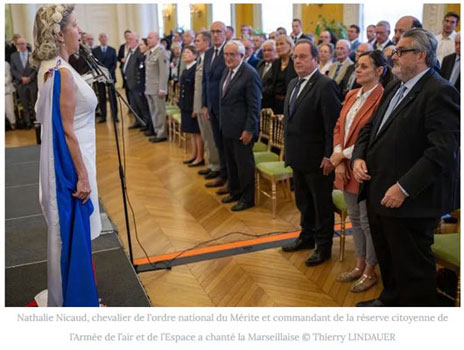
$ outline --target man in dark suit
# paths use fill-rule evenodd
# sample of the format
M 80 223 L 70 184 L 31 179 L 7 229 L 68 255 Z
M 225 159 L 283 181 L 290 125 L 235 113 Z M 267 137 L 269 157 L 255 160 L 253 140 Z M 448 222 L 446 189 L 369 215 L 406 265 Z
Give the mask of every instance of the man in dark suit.
M 457 181 L 456 175 L 458 158 L 460 121 L 460 100 L 458 92 L 432 69 L 436 59 L 437 40 L 433 34 L 423 29 L 416 28 L 406 31 L 401 37 L 393 54 L 393 72 L 400 81 L 384 92 L 383 99 L 371 120 L 360 132 L 352 157 L 352 162 L 355 179 L 361 183 L 358 200 L 367 199 L 368 216 L 374 245 L 381 272 L 384 290 L 377 299 L 361 302 L 356 306 L 435 306 L 436 284 L 435 262 L 431 250 L 434 231 L 441 215 L 454 209 Z
M 274 40 L 267 40 L 262 44 L 263 58 L 257 65 L 257 70 L 262 82 L 262 99 L 261 108 L 272 108 L 274 105 L 274 96 L 272 93 L 272 66 L 273 62 L 277 55 L 276 50 L 276 44 Z
M 96 59 L 104 65 L 109 71 L 114 82 L 116 82 L 116 77 L 115 72 L 117 61 L 116 50 L 112 47 L 108 45 L 108 33 L 99 33 L 99 40 L 101 45 L 91 50 Z M 99 104 L 101 114 L 101 118 L 100 122 L 105 122 L 106 120 L 107 111 L 106 104 L 107 104 L 106 91 L 107 91 L 105 83 L 97 83 Z M 114 94 L 109 96 L 111 98 L 110 102 L 115 108 L 115 112 L 117 116 L 117 108 L 116 97 Z
M 138 37 L 136 33 L 131 32 L 128 37 L 128 46 L 129 50 L 123 66 L 123 73 L 129 93 L 129 102 L 131 106 L 140 118 L 148 125 L 150 116 L 148 104 L 145 95 L 145 73 L 144 56 L 140 51 L 138 47 Z
M 222 199 L 223 203 L 239 202 L 231 208 L 234 212 L 244 210 L 254 205 L 255 181 L 255 168 L 253 152 L 253 137 L 257 137 L 259 115 L 261 107 L 261 82 L 256 70 L 244 61 L 245 49 L 240 41 L 235 40 L 225 43 L 224 52 L 226 66 L 219 85 L 221 96 L 219 108 L 220 124 L 222 133 L 228 173 L 228 182 L 230 195 Z
M 351 46 L 351 51 L 350 56 L 349 56 L 352 61 L 355 62 L 355 54 L 357 50 L 358 46 L 362 43 L 359 40 L 360 29 L 358 25 L 353 24 L 349 26 L 347 33 L 347 37 L 350 42 Z
M 27 128 L 31 128 L 31 119 L 34 112 L 34 108 L 37 97 L 37 70 L 29 64 L 29 53 L 27 49 L 27 44 L 24 38 L 20 37 L 16 42 L 17 52 L 14 52 L 11 56 L 11 73 L 13 77 L 13 81 L 21 103 L 24 112 L 23 117 L 24 126 Z
M 449 80 L 452 85 L 460 92 L 460 33 L 458 32 L 455 37 L 455 46 L 456 52 L 444 57 L 441 69 L 441 74 L 445 79 Z
M 244 61 L 249 64 L 254 68 L 256 69 L 259 60 L 254 54 L 254 42 L 249 39 L 242 39 L 242 43 L 245 49 L 245 54 Z
M 332 164 L 329 159 L 333 149 L 333 130 L 341 108 L 338 87 L 334 81 L 319 72 L 317 68 L 318 50 L 316 45 L 308 40 L 303 39 L 298 41 L 294 49 L 294 65 L 298 78 L 293 79 L 289 84 L 284 105 L 285 125 L 285 163 L 293 168 L 296 204 L 301 214 L 301 224 L 302 230 L 298 238 L 292 243 L 282 248 L 285 252 L 317 248 L 306 262 L 306 266 L 315 266 L 331 258 L 332 239 L 334 230 L 334 219 L 332 199 L 332 193 L 334 177 Z
M 390 26 L 389 22 L 385 21 L 379 21 L 375 27 L 376 39 L 372 45 L 374 49 L 374 50 L 378 50 L 383 51 L 386 47 L 394 45 L 392 41 L 389 39 L 390 31 Z
M 256 57 L 260 60 L 264 59 L 263 58 L 263 49 L 262 45 L 266 39 L 266 35 L 264 34 L 254 34 L 253 37 L 254 48 L 255 52 L 254 53 Z
M 303 34 L 302 27 L 302 23 L 300 19 L 296 18 L 292 20 L 292 31 L 290 35 L 295 44 L 299 39 L 310 39 L 305 35 Z
M 131 30 L 125 30 L 124 33 L 125 43 L 121 44 L 119 48 L 118 53 L 117 59 L 120 64 L 119 66 L 121 73 L 122 78 L 123 76 L 123 88 L 125 89 L 127 100 L 130 104 L 130 100 L 129 91 L 126 85 L 126 79 L 125 81 L 123 70 L 125 59 L 128 53 L 129 49 L 128 43 L 128 39 L 131 33 Z
M 220 86 L 220 82 L 225 68 L 225 64 L 223 50 L 225 43 L 225 25 L 221 22 L 213 22 L 210 28 L 213 46 L 205 54 L 204 58 L 203 87 L 202 100 L 203 114 L 210 120 L 213 132 L 215 143 L 219 153 L 220 167 L 220 176 L 216 178 L 213 182 L 207 183 L 205 187 L 216 187 L 225 186 L 227 179 L 227 167 L 225 158 L 223 142 L 219 119 Z M 223 187 L 218 192 L 218 194 L 225 194 L 229 191 Z

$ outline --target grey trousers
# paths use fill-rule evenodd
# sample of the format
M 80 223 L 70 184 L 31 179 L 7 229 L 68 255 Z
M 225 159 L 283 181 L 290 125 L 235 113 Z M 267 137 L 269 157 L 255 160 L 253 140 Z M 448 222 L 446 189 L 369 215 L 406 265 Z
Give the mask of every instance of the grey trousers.
M 209 120 L 205 120 L 203 114 L 199 112 L 198 119 L 198 123 L 200 130 L 200 132 L 204 142 L 204 147 L 208 160 L 208 168 L 212 171 L 219 171 L 220 169 L 219 156 L 218 151 L 215 144 L 211 124 Z
M 374 248 L 367 214 L 366 201 L 361 201 L 358 205 L 357 200 L 357 195 L 343 191 L 349 217 L 352 224 L 353 236 L 355 247 L 355 255 L 358 257 L 364 257 L 367 264 L 373 266 L 377 264 L 377 260 Z
M 158 95 L 145 94 L 148 102 L 148 103 L 155 134 L 159 138 L 167 136 L 167 131 L 166 114 L 165 101 L 164 97 L 160 99 Z

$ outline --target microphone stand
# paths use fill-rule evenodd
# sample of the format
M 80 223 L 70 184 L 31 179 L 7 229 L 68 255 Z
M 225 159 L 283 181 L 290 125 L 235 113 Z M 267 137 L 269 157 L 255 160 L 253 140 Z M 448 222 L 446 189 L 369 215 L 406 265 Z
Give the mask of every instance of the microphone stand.
M 144 126 L 146 126 L 146 124 L 137 114 L 130 105 L 115 88 L 115 84 L 110 74 L 106 74 L 101 68 L 102 64 L 98 61 L 88 49 L 81 45 L 80 46 L 79 50 L 84 59 L 91 68 L 92 74 L 96 72 L 95 79 L 104 82 L 108 88 L 109 93 L 110 107 L 112 116 L 113 126 L 115 136 L 116 148 L 118 159 L 118 164 L 122 195 L 125 221 L 127 234 L 130 259 L 131 264 L 137 273 L 137 267 L 134 263 L 130 231 L 130 226 L 127 205 L 126 183 L 124 170 L 122 165 L 121 154 L 119 143 L 119 138 L 117 128 L 116 97 L 117 95 L 133 113 L 137 120 Z

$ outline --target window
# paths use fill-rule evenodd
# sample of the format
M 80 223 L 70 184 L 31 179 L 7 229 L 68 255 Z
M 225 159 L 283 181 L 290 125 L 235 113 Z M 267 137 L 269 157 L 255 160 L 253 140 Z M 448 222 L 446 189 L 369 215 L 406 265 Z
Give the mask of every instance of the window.
M 236 24 L 231 24 L 231 7 L 232 5 L 226 3 L 226 4 L 219 2 L 214 2 L 212 5 L 212 10 L 213 14 L 212 18 L 212 22 L 219 21 L 220 21 L 224 22 L 226 26 L 230 25 L 234 26 Z
M 390 39 L 393 38 L 395 25 L 398 19 L 406 15 L 410 15 L 416 17 L 423 23 L 423 4 L 414 1 L 402 3 L 402 6 L 398 7 L 393 6 L 388 2 L 369 1 L 364 3 L 363 10 L 364 22 L 364 27 L 362 30 L 361 41 L 367 41 L 366 36 L 366 29 L 368 25 L 376 24 L 380 21 L 385 20 L 389 22 L 390 26 Z
M 291 25 L 293 17 L 293 6 L 291 2 L 283 1 L 278 3 L 273 1 L 271 2 L 263 1 L 261 5 L 262 27 L 264 33 L 269 33 L 276 30 L 276 28 L 281 27 L 286 28 L 288 33 L 292 32 L 291 31 Z M 290 27 L 290 31 L 288 30 Z
M 188 3 L 183 2 L 179 2 L 178 4 L 177 2 L 177 25 L 178 27 L 183 29 L 184 30 L 191 29 L 191 22 L 190 7 Z

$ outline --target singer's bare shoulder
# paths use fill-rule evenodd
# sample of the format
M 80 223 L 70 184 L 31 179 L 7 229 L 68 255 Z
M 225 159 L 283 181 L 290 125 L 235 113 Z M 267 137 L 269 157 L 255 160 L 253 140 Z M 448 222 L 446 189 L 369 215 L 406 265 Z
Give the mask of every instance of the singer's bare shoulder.
M 57 70 L 59 70 L 61 75 L 61 80 L 63 84 L 63 79 L 68 80 L 70 81 L 68 82 L 74 84 L 74 80 L 72 74 L 68 69 L 64 67 L 61 67 Z M 45 83 L 50 76 L 50 71 L 49 73 L 48 71 L 44 73 L 44 81 Z
M 64 67 L 59 67 L 59 71 L 61 75 L 61 92 L 62 96 L 65 95 L 70 95 L 74 96 L 76 92 L 76 85 L 73 78 L 72 73 L 70 70 Z

